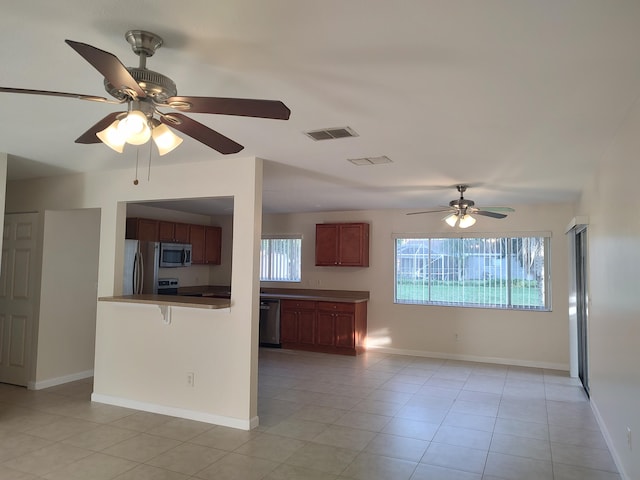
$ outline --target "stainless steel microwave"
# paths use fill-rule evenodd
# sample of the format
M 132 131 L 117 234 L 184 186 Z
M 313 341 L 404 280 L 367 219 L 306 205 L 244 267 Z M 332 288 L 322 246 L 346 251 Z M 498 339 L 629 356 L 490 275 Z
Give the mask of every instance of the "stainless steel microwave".
M 191 265 L 192 251 L 192 244 L 166 243 L 160 243 L 160 251 L 159 266 L 164 268 L 169 267 L 178 267 L 189 266 Z

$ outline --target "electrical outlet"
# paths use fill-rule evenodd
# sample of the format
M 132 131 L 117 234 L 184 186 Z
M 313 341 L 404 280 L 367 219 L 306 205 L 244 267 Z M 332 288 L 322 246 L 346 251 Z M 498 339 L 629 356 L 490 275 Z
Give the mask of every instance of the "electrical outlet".
M 186 380 L 187 386 L 192 387 L 196 386 L 195 385 L 195 377 L 194 372 L 187 372 L 186 376 Z
M 627 438 L 628 442 L 629 450 L 632 451 L 632 432 L 631 427 L 627 427 Z
M 456 342 L 460 341 L 459 340 L 459 336 L 458 333 L 455 333 L 454 336 Z

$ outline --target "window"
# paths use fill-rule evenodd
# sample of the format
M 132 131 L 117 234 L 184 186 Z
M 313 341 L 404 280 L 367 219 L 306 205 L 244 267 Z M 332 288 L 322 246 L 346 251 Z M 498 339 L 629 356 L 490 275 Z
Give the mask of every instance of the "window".
M 302 235 L 280 235 L 278 236 L 263 236 L 261 241 L 260 272 L 260 281 L 274 281 L 297 282 L 301 282 L 301 247 Z
M 548 292 L 550 233 L 535 236 L 438 238 L 396 238 L 395 253 L 395 303 L 480 307 L 505 309 L 550 310 L 550 300 Z

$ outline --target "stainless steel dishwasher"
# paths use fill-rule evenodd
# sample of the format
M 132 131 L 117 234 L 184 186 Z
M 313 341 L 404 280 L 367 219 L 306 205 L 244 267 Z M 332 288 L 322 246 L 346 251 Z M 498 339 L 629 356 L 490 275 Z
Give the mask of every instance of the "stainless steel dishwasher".
M 280 301 L 276 299 L 263 299 L 260 302 L 259 336 L 260 345 L 270 347 L 280 347 Z

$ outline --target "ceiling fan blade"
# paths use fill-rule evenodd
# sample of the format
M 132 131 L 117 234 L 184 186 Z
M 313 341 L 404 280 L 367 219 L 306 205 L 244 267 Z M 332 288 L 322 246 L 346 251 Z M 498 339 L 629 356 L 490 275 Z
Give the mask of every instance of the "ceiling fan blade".
M 70 40 L 64 40 L 70 46 L 102 74 L 109 83 L 119 89 L 128 89 L 134 92 L 140 98 L 146 97 L 145 93 L 126 68 L 115 55 L 87 44 Z
M 88 144 L 101 143 L 101 140 L 95 134 L 103 130 L 116 120 L 117 116 L 124 112 L 113 112 L 108 115 L 102 119 L 94 125 L 88 130 L 75 140 L 75 143 Z
M 230 154 L 240 152 L 244 147 L 234 141 L 202 124 L 180 113 L 173 113 L 161 116 L 160 120 L 165 124 L 193 138 L 223 154 Z
M 97 96 L 82 94 L 61 92 L 15 88 L 5 87 L 0 87 L 0 92 L 9 93 L 26 94 L 50 96 L 65 97 L 104 103 L 119 104 L 124 103 L 119 101 L 110 100 L 106 98 Z
M 405 215 L 416 215 L 420 214 L 433 213 L 448 212 L 455 213 L 454 210 L 447 208 L 445 209 L 431 210 L 427 211 L 413 212 L 408 213 Z
M 479 215 L 500 219 L 504 218 L 508 215 L 505 214 L 494 212 L 483 210 L 479 210 L 472 213 L 475 215 Z
M 516 211 L 512 208 L 508 207 L 482 207 L 482 210 L 486 211 L 497 212 L 514 212 Z
M 171 97 L 166 100 L 167 105 L 178 110 L 195 113 L 204 113 L 232 115 L 287 120 L 290 116 L 290 109 L 284 105 L 281 101 L 232 98 L 210 97 L 197 97 L 178 96 Z

